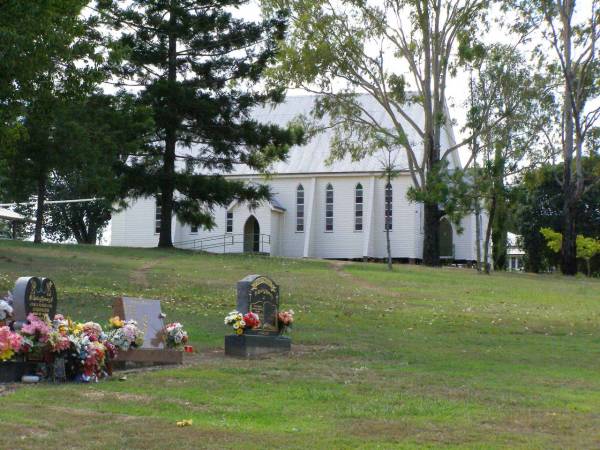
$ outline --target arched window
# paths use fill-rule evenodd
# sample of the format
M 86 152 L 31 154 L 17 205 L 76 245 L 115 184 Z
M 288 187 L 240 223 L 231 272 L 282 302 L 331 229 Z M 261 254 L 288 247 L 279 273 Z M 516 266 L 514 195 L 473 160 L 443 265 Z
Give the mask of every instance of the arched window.
M 358 183 L 355 188 L 355 231 L 363 231 L 363 188 L 362 184 Z
M 385 230 L 392 230 L 392 211 L 393 211 L 392 207 L 393 195 L 391 183 L 387 183 L 385 189 Z
M 325 226 L 325 231 L 329 232 L 333 231 L 333 186 L 329 183 L 326 187 L 326 203 Z
M 297 186 L 296 199 L 296 232 L 304 232 L 304 189 L 301 184 Z

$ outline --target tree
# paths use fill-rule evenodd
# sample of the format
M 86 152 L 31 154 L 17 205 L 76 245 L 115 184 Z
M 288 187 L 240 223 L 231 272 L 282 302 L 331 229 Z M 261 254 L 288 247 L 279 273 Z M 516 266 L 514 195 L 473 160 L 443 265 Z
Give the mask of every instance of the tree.
M 586 263 L 587 275 L 589 278 L 591 275 L 591 259 L 596 255 L 600 254 L 600 240 L 595 239 L 581 235 L 577 235 L 576 244 L 577 242 L 577 257 L 584 259 Z
M 66 240 L 73 238 L 79 243 L 96 244 L 113 211 L 114 205 L 122 205 L 127 193 L 123 175 L 128 155 L 145 147 L 153 125 L 149 109 L 140 106 L 130 94 L 120 92 L 115 95 L 95 93 L 79 101 L 70 102 L 57 117 L 55 128 L 55 139 L 63 150 L 70 154 L 69 160 L 55 168 L 50 174 L 48 185 L 48 199 L 56 200 L 97 198 L 97 201 L 53 204 L 49 207 L 44 229 L 45 234 L 53 239 Z
M 565 196 L 560 180 L 563 169 L 562 163 L 554 165 L 544 165 L 536 169 L 528 171 L 520 177 L 520 182 L 515 184 L 514 190 L 516 209 L 516 227 L 512 230 L 522 236 L 522 243 L 526 254 L 525 267 L 527 271 L 536 272 L 544 270 L 553 265 L 559 265 L 560 261 L 555 254 L 548 251 L 544 238 L 540 232 L 540 228 L 547 227 L 562 233 L 562 207 Z M 576 227 L 582 235 L 596 238 L 600 238 L 600 185 L 596 184 L 586 191 L 576 206 Z M 585 179 L 591 178 L 600 171 L 600 159 L 596 157 L 589 157 L 582 160 Z
M 19 126 L 24 132 L 11 151 L 4 153 L 3 158 L 13 181 L 10 188 L 12 199 L 28 200 L 31 195 L 35 195 L 37 203 L 34 242 L 41 243 L 48 179 L 51 171 L 70 160 L 69 150 L 60 144 L 57 134 L 60 130 L 60 123 L 57 119 L 61 112 L 72 102 L 92 91 L 103 78 L 104 74 L 100 66 L 101 58 L 98 53 L 98 37 L 94 30 L 95 17 L 83 18 L 80 14 L 85 2 L 64 1 L 70 7 L 64 11 L 65 15 L 54 26 L 51 33 L 41 33 L 38 39 L 49 41 L 38 45 L 44 50 L 50 52 L 50 57 L 42 70 L 37 71 L 29 77 L 25 86 L 18 94 L 12 95 L 19 106 Z
M 258 84 L 266 69 L 273 63 L 278 41 L 283 37 L 286 22 L 282 16 L 256 23 L 234 16 L 231 11 L 248 2 L 235 0 L 215 2 L 200 2 L 193 0 L 136 0 L 126 3 L 109 0 L 99 0 L 98 7 L 105 23 L 120 35 L 111 42 L 113 68 L 121 85 L 138 87 L 140 101 L 152 108 L 154 121 L 154 145 L 143 152 L 131 154 L 129 175 L 131 196 L 156 196 L 161 205 L 160 247 L 172 247 L 171 220 L 174 213 L 184 223 L 211 228 L 214 224 L 212 210 L 215 205 L 227 205 L 234 199 L 254 202 L 270 197 L 268 187 L 229 180 L 223 177 L 239 162 L 257 170 L 266 170 L 272 162 L 285 159 L 290 146 L 302 140 L 302 132 L 296 127 L 284 129 L 268 124 L 260 124 L 250 118 L 251 108 L 270 102 L 283 100 L 282 89 L 259 89 Z M 179 168 L 177 162 L 185 162 L 186 169 Z
M 600 254 L 600 240 L 584 236 L 579 234 L 576 239 L 577 247 L 577 257 L 585 260 L 586 264 L 586 273 L 588 277 L 591 276 L 591 268 L 590 261 L 595 255 Z M 563 238 L 562 234 L 549 228 L 542 228 L 540 231 L 546 240 L 548 248 L 553 252 L 558 253 L 562 251 L 563 242 Z
M 471 63 L 473 72 L 470 93 L 468 126 L 473 134 L 472 156 L 481 162 L 471 171 L 473 180 L 472 187 L 475 191 L 476 206 L 482 198 L 485 202 L 489 217 L 484 242 L 485 271 L 489 274 L 488 253 L 491 246 L 494 269 L 504 270 L 506 263 L 506 258 L 510 195 L 506 182 L 523 170 L 547 160 L 548 156 L 542 145 L 543 132 L 548 125 L 550 112 L 554 106 L 553 99 L 547 87 L 547 79 L 537 74 L 520 53 L 511 46 L 495 44 L 489 48 Z
M 28 104 L 39 85 L 40 77 L 47 75 L 53 71 L 57 61 L 64 61 L 65 52 L 73 42 L 74 37 L 81 32 L 81 21 L 79 15 L 87 0 L 40 0 L 33 2 L 25 2 L 18 0 L 5 0 L 0 3 L 0 46 L 2 53 L 0 60 L 0 197 L 9 198 L 12 181 L 8 174 L 10 166 L 6 159 L 15 159 L 16 145 L 27 138 L 27 131 L 23 124 L 24 109 Z
M 276 79 L 321 95 L 314 112 L 319 120 L 328 112 L 331 126 L 336 129 L 337 136 L 333 143 L 332 154 L 340 158 L 349 153 L 364 151 L 365 146 L 377 151 L 384 145 L 400 148 L 405 153 L 408 167 L 417 196 L 424 204 L 425 219 L 423 260 L 426 265 L 439 265 L 439 221 L 446 212 L 440 209 L 444 190 L 434 189 L 438 182 L 435 177 L 448 166 L 447 160 L 465 141 L 441 150 L 442 129 L 450 124 L 446 102 L 447 78 L 458 62 L 457 54 L 474 51 L 469 43 L 476 42 L 475 38 L 488 6 L 488 0 L 385 0 L 380 6 L 360 0 L 346 0 L 341 2 L 306 0 L 262 0 L 265 10 L 287 8 L 291 11 L 292 29 L 281 53 L 279 70 L 273 75 Z M 361 104 L 357 91 L 369 93 L 380 104 L 393 127 L 388 127 Z M 406 110 L 413 102 L 422 106 L 424 115 L 422 122 L 410 116 Z M 403 71 L 406 67 L 412 82 L 406 81 Z M 416 91 L 410 94 L 408 87 Z M 353 145 L 358 140 L 361 146 Z
M 586 191 L 599 182 L 600 178 L 588 184 L 584 178 L 583 168 L 584 148 L 589 135 L 593 132 L 600 116 L 600 108 L 591 102 L 600 92 L 600 86 L 597 81 L 600 76 L 600 57 L 597 46 L 600 35 L 599 20 L 600 0 L 591 0 L 588 4 L 581 2 L 582 7 L 578 9 L 576 0 L 516 0 L 516 5 L 524 15 L 519 27 L 540 29 L 546 46 L 549 46 L 554 55 L 554 60 L 547 61 L 548 53 L 545 48 L 538 47 L 539 61 L 555 73 L 562 87 L 562 114 L 560 122 L 561 149 L 563 162 L 562 187 L 564 192 L 562 216 L 563 244 L 561 254 L 561 271 L 567 275 L 573 275 L 577 272 L 576 251 L 576 206 Z

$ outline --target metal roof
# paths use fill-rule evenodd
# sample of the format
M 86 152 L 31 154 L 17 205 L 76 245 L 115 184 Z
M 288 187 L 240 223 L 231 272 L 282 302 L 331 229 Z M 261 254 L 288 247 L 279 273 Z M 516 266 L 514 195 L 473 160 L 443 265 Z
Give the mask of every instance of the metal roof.
M 28 220 L 25 216 L 4 208 L 0 208 L 0 219 L 8 220 L 13 221 L 26 221 Z
M 358 161 L 352 161 L 348 155 L 342 160 L 337 160 L 328 166 L 327 161 L 330 155 L 330 143 L 334 135 L 334 131 L 329 129 L 316 136 L 305 145 L 293 147 L 290 151 L 287 161 L 273 164 L 267 172 L 274 174 L 297 174 L 378 172 L 382 171 L 381 152 L 376 152 Z M 302 95 L 298 96 L 288 96 L 284 102 L 277 105 L 258 108 L 251 114 L 253 118 L 262 123 L 269 123 L 284 126 L 300 115 L 309 115 L 318 96 L 314 95 Z M 392 119 L 375 98 L 367 94 L 359 94 L 359 100 L 364 107 L 378 122 L 389 128 L 393 128 Z M 409 135 L 409 140 L 414 146 L 418 159 L 422 159 L 422 140 L 410 125 L 398 113 L 397 117 Z M 422 128 L 424 121 L 423 108 L 417 104 L 411 104 L 406 106 L 405 110 L 414 121 Z M 455 143 L 452 128 L 450 125 L 442 128 L 441 139 L 441 145 L 442 151 Z M 395 167 L 399 170 L 408 170 L 407 157 L 404 149 L 399 149 Z M 244 165 L 238 165 L 230 175 L 255 175 L 259 173 Z M 455 167 L 459 163 L 457 150 L 450 160 L 450 165 Z M 328 118 L 324 117 L 323 124 L 328 124 Z

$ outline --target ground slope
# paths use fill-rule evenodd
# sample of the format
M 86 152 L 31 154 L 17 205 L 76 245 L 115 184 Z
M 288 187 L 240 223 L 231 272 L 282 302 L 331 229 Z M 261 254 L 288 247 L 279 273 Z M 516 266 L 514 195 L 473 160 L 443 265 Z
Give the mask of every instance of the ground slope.
M 213 256 L 174 251 L 55 246 L 0 242 L 0 292 L 10 289 L 18 275 L 44 275 L 56 280 L 60 311 L 77 319 L 106 321 L 113 298 L 122 294 L 161 299 L 170 319 L 185 322 L 200 356 L 188 367 L 130 374 L 125 382 L 109 381 L 93 385 L 33 386 L 0 392 L 0 448 L 238 448 L 399 448 L 445 447 L 472 448 L 588 448 L 600 446 L 600 281 L 519 274 L 498 274 L 488 277 L 464 269 L 430 269 L 414 266 L 398 266 L 389 274 L 383 265 L 338 263 L 245 256 Z M 222 356 L 223 316 L 235 306 L 235 282 L 252 272 L 269 275 L 281 285 L 282 307 L 297 310 L 293 355 L 257 361 L 228 360 Z M 176 428 L 175 420 L 193 419 L 193 427 Z

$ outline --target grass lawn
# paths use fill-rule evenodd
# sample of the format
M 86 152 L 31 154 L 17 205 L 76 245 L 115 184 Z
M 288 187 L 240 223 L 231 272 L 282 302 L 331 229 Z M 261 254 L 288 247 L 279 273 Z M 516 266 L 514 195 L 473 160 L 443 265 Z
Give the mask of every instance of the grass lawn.
M 124 382 L 113 380 L 92 384 L 20 386 L 0 393 L 0 448 L 299 448 L 600 448 L 600 281 L 519 274 L 497 274 L 487 277 L 465 269 L 433 269 L 403 265 L 388 273 L 384 265 L 283 259 L 249 256 L 213 256 L 171 251 L 24 244 L 0 241 L 0 293 L 11 288 L 19 275 L 43 275 L 55 280 L 59 294 L 59 311 L 76 319 L 107 321 L 113 298 L 123 295 L 159 298 L 169 319 L 184 322 L 199 356 L 184 367 L 133 373 Z M 296 310 L 292 355 L 255 360 L 226 359 L 223 355 L 224 315 L 235 307 L 235 282 L 252 272 L 270 276 L 280 284 L 282 307 Z M 193 419 L 193 426 L 178 429 L 176 420 Z

